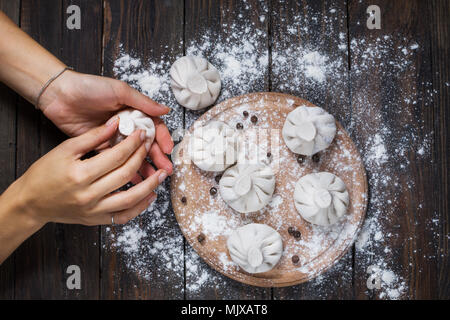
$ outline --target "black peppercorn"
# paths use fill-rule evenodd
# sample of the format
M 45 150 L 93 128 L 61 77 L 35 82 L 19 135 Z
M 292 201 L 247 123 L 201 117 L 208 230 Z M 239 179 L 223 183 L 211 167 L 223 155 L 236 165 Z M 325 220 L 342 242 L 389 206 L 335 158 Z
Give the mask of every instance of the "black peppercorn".
M 297 161 L 299 164 L 303 164 L 305 161 L 305 156 L 301 155 L 298 155 L 297 157 Z
M 270 158 L 272 156 L 271 152 L 268 152 L 267 154 L 267 158 Z
M 249 115 L 248 111 L 243 111 L 243 115 L 246 119 Z
M 210 194 L 213 196 L 217 194 L 217 189 L 214 187 L 213 186 L 210 190 Z
M 250 120 L 251 120 L 251 122 L 255 124 L 255 122 L 256 124 L 258 120 L 257 116 L 253 115 Z
M 199 243 L 200 243 L 204 242 L 205 238 L 204 233 L 203 235 L 202 233 L 198 235 L 197 239 Z
M 292 261 L 295 265 L 296 264 L 299 262 L 299 259 L 298 255 L 294 255 L 293 257 L 292 255 Z
M 243 129 L 243 124 L 241 123 L 237 123 L 236 126 L 237 129 L 239 130 Z
M 320 155 L 317 153 L 313 155 L 312 158 L 313 162 L 317 162 L 316 163 L 320 161 Z
M 289 235 L 293 236 L 295 231 L 295 228 L 293 227 L 289 227 L 288 230 Z
M 299 239 L 301 238 L 301 232 L 297 230 L 293 233 L 294 238 Z
M 187 200 L 185 196 L 184 195 L 181 199 L 181 202 L 185 204 L 187 203 Z

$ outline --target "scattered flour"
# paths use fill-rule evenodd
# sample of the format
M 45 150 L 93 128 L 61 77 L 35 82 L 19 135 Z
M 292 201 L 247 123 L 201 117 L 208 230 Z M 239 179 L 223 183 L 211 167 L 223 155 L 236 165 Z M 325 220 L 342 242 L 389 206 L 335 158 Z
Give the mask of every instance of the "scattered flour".
M 123 228 L 122 232 L 116 239 L 116 245 L 121 246 L 126 254 L 132 254 L 138 250 L 142 241 L 146 234 L 142 229 L 135 229 L 132 225 L 128 225 Z
M 260 46 L 268 41 L 267 31 L 255 27 L 251 21 L 242 21 L 238 24 L 226 25 L 230 32 L 218 36 L 207 30 L 199 33 L 197 39 L 186 44 L 186 54 L 205 56 L 219 69 L 222 79 L 222 90 L 219 101 L 244 93 L 266 90 L 266 77 L 270 68 L 273 74 L 272 89 L 298 95 L 329 110 L 336 106 L 348 105 L 348 112 L 336 115 L 355 141 L 362 155 L 368 175 L 370 189 L 369 208 L 363 228 L 355 244 L 356 271 L 348 270 L 348 263 L 352 258 L 350 252 L 330 270 L 307 283 L 313 298 L 326 298 L 343 281 L 352 281 L 352 271 L 364 276 L 368 267 L 375 266 L 381 280 L 381 290 L 365 291 L 370 296 L 374 291 L 379 298 L 401 299 L 408 289 L 405 273 L 389 257 L 402 244 L 394 231 L 399 220 L 397 202 L 401 201 L 402 187 L 413 191 L 416 183 L 410 180 L 405 187 L 399 177 L 409 170 L 411 155 L 425 159 L 429 158 L 432 132 L 426 132 L 425 139 L 419 139 L 418 133 L 424 129 L 420 120 L 415 128 L 407 122 L 415 117 L 411 110 L 417 105 L 429 106 L 436 91 L 429 82 L 412 89 L 398 86 L 398 79 L 407 79 L 417 74 L 414 63 L 415 54 L 421 50 L 420 44 L 403 39 L 403 44 L 396 47 L 394 39 L 402 39 L 401 35 L 384 35 L 369 43 L 364 39 L 352 38 L 348 49 L 347 34 L 342 32 L 329 44 L 335 48 L 328 53 L 320 51 L 321 40 L 313 40 L 303 46 L 289 39 L 273 45 L 271 53 Z M 171 209 L 168 182 L 157 189 L 158 199 L 142 216 L 124 227 L 106 228 L 107 245 L 121 252 L 128 267 L 149 281 L 161 278 L 168 280 L 188 297 L 206 290 L 220 290 L 223 297 L 227 299 L 227 288 L 237 284 L 207 266 L 190 246 L 186 246 Z M 168 104 L 174 111 L 164 119 L 172 131 L 181 127 L 184 121 L 189 127 L 199 114 L 180 110 L 170 90 L 169 68 L 174 59 L 163 58 L 144 61 L 121 49 L 121 56 L 115 61 L 114 70 L 116 77 L 129 83 L 157 101 Z M 383 102 L 383 110 L 373 110 L 372 106 L 379 103 L 380 96 L 367 96 L 365 92 L 350 92 L 348 81 L 356 81 L 376 68 L 381 70 L 384 81 L 392 92 L 383 96 L 390 99 Z M 212 212 L 195 223 L 207 228 L 209 235 L 226 234 L 234 222 L 221 220 Z M 305 17 L 294 17 L 294 22 L 287 26 L 287 34 L 295 37 L 299 34 L 308 34 L 311 28 Z M 323 20 L 326 26 L 325 34 L 334 34 L 332 22 L 339 18 L 332 7 L 328 16 L 307 15 L 313 23 Z M 386 125 L 383 118 L 395 116 L 405 120 L 405 127 L 400 120 L 394 128 Z M 349 49 L 356 62 L 349 67 L 347 53 Z M 234 267 L 226 256 L 219 258 L 225 266 Z M 282 203 L 275 197 L 269 206 L 276 208 Z M 269 18 L 264 15 L 257 19 L 262 22 Z M 341 16 L 339 23 L 344 24 L 346 20 Z M 404 109 L 399 106 L 406 105 L 413 108 Z M 418 202 L 418 211 L 423 205 Z M 368 87 L 372 83 L 367 79 Z M 367 121 L 369 112 L 371 121 Z
M 304 73 L 307 78 L 311 78 L 316 81 L 320 83 L 324 82 L 326 78 L 327 68 L 329 67 L 327 64 L 328 59 L 326 56 L 322 56 L 318 51 L 315 51 L 304 54 L 299 60 L 299 63 L 303 65 Z
M 162 117 L 170 130 L 173 131 L 183 126 L 183 114 L 182 107 L 177 104 L 170 88 L 170 78 L 169 71 L 172 63 L 171 59 L 164 57 L 160 57 L 160 59 L 151 59 L 144 61 L 125 52 L 121 46 L 119 47 L 121 54 L 119 58 L 115 60 L 113 70 L 114 73 L 117 78 L 128 83 L 154 100 L 169 106 L 172 110 L 169 114 Z

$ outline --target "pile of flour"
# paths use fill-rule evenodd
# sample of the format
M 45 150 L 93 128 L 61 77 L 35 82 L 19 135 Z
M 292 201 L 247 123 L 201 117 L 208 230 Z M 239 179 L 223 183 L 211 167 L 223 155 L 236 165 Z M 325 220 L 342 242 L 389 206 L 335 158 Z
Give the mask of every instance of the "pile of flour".
M 231 25 L 227 36 L 213 34 L 209 31 L 199 32 L 198 39 L 186 44 L 186 53 L 190 55 L 203 55 L 217 67 L 222 77 L 222 90 L 219 101 L 245 93 L 266 90 L 269 66 L 274 76 L 273 85 L 277 91 L 294 92 L 299 87 L 305 88 L 302 97 L 320 106 L 324 100 L 331 106 L 347 102 L 350 92 L 341 89 L 348 84 L 347 34 L 342 33 L 330 43 L 335 49 L 331 56 L 312 46 L 301 46 L 296 43 L 287 41 L 269 51 L 260 49 L 260 44 L 267 41 L 267 31 L 258 29 L 252 21 L 240 21 L 239 25 Z M 386 196 L 384 191 L 387 186 L 403 187 L 404 181 L 399 181 L 398 174 L 409 169 L 411 154 L 428 162 L 431 143 L 432 132 L 427 132 L 424 140 L 419 138 L 418 132 L 424 129 L 420 122 L 416 127 L 394 128 L 383 125 L 382 114 L 374 114 L 372 122 L 368 122 L 366 114 L 380 97 L 368 97 L 362 92 L 352 92 L 352 115 L 347 118 L 339 118 L 355 141 L 361 153 L 368 174 L 370 189 L 368 214 L 355 246 L 357 267 L 361 270 L 372 269 L 379 275 L 381 289 L 365 290 L 368 295 L 375 293 L 381 298 L 400 299 L 408 289 L 408 279 L 401 278 L 402 273 L 390 258 L 390 253 L 397 249 L 390 244 L 398 237 L 389 226 L 395 223 L 400 193 Z M 184 240 L 176 223 L 171 207 L 168 182 L 157 188 L 158 200 L 139 218 L 124 226 L 106 229 L 112 248 L 121 252 L 124 260 L 130 269 L 149 281 L 164 278 L 188 296 L 195 296 L 207 288 L 214 288 L 227 299 L 227 287 L 235 284 L 206 265 L 188 244 L 184 251 Z M 165 118 L 171 131 L 180 128 L 184 119 L 189 127 L 198 115 L 185 112 L 185 119 L 170 90 L 169 68 L 174 59 L 165 58 L 143 61 L 137 56 L 121 50 L 121 54 L 115 62 L 114 72 L 117 78 L 126 81 L 150 97 L 173 108 L 174 112 Z M 356 76 L 369 72 L 380 60 L 390 64 L 385 79 L 411 76 L 417 72 L 413 63 L 416 54 L 421 48 L 420 44 L 408 41 L 400 46 L 394 46 L 393 35 L 385 35 L 369 45 L 362 39 L 353 39 L 349 42 L 351 54 L 359 57 L 360 64 L 351 66 L 351 72 Z M 338 281 L 352 281 L 352 271 L 347 268 L 351 252 L 330 270 L 309 282 L 308 287 L 314 298 L 326 298 Z M 434 92 L 430 83 L 424 83 L 424 91 L 402 90 L 390 101 L 384 101 L 389 107 L 402 103 L 431 105 Z M 197 222 L 207 227 L 210 237 L 221 231 L 217 224 L 217 216 L 211 215 Z M 300 16 L 288 27 L 288 33 L 294 34 L 310 32 Z M 336 10 L 330 9 L 329 14 L 321 19 L 332 21 L 337 18 Z M 398 108 L 397 112 L 400 117 L 411 117 L 409 111 Z M 366 140 L 358 139 L 358 132 L 368 132 L 370 138 Z M 414 190 L 414 181 L 410 180 L 405 187 Z M 186 285 L 184 281 L 184 269 L 186 273 Z M 419 211 L 423 204 L 417 203 Z M 258 20 L 264 21 L 265 15 Z

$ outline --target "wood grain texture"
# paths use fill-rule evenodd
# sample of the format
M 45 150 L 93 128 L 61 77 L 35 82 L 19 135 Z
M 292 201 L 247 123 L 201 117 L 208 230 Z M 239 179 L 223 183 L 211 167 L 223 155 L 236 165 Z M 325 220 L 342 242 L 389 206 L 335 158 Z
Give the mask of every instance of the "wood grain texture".
M 140 59 L 144 68 L 148 68 L 151 61 L 160 61 L 162 57 L 172 63 L 176 57 L 182 55 L 183 35 L 183 1 L 178 0 L 158 1 L 105 1 L 104 22 L 104 64 L 104 75 L 113 76 L 114 61 L 120 54 L 120 46 L 124 52 Z M 168 218 L 165 224 L 147 235 L 149 243 L 157 242 L 160 237 L 169 235 L 175 239 L 176 244 L 174 250 L 178 249 L 180 253 L 172 262 L 173 270 L 162 268 L 164 263 L 157 256 L 147 255 L 149 262 L 139 268 L 144 268 L 148 270 L 139 270 L 127 267 L 127 260 L 131 258 L 113 248 L 113 242 L 110 235 L 103 228 L 102 237 L 102 263 L 101 288 L 101 298 L 128 299 L 182 299 L 184 295 L 184 278 L 183 239 L 175 220 L 172 208 L 169 204 L 162 214 Z M 183 125 L 183 111 L 171 101 L 158 101 L 172 107 L 169 129 L 173 130 Z M 150 214 L 145 217 L 139 217 L 134 223 L 149 224 Z M 158 197 L 157 203 L 161 203 L 168 195 L 167 191 L 164 196 Z M 120 230 L 121 226 L 114 226 L 113 232 Z M 164 186 L 168 191 L 169 181 L 166 181 Z M 143 277 L 140 271 L 144 271 L 147 276 Z
M 59 249 L 62 244 L 60 229 L 54 224 L 48 224 L 22 244 L 16 252 L 15 267 L 16 271 L 15 292 L 15 299 L 44 298 L 50 298 L 56 296 L 64 297 L 64 271 L 60 262 Z M 58 143 L 64 136 L 38 111 L 31 104 L 20 98 L 18 113 L 17 156 L 17 176 L 22 175 L 32 163 Z M 62 29 L 61 2 L 55 2 L 26 0 L 22 1 L 21 22 L 22 29 L 47 49 L 58 57 L 60 56 Z
M 208 31 L 213 41 L 201 54 L 214 63 L 214 57 L 212 53 L 216 45 L 226 46 L 233 30 L 232 24 L 252 25 L 251 28 L 263 31 L 255 48 L 258 57 L 268 53 L 268 19 L 260 22 L 260 16 L 266 15 L 269 5 L 269 1 L 249 1 L 245 2 L 229 0 L 224 1 L 206 0 L 186 0 L 185 19 L 185 40 L 186 46 L 195 46 L 200 39 L 200 35 Z M 257 288 L 242 284 L 232 280 L 211 269 L 204 261 L 195 259 L 197 255 L 186 242 L 186 259 L 199 261 L 196 272 L 190 272 L 186 269 L 186 299 L 271 299 L 271 289 Z M 196 284 L 205 272 L 222 284 L 215 286 L 198 288 Z M 185 123 L 187 129 L 205 110 L 195 112 L 186 110 Z M 251 91 L 269 91 L 268 68 L 263 82 L 255 84 Z M 218 99 L 223 99 L 221 94 Z
M 103 4 L 101 0 L 63 0 L 62 5 L 62 33 L 61 60 L 67 65 L 72 67 L 79 72 L 100 75 L 102 70 L 102 32 Z M 69 265 L 78 265 L 81 270 L 81 290 L 70 290 L 65 287 L 65 280 L 69 275 L 64 273 L 62 280 L 63 284 L 63 298 L 78 299 L 98 299 L 100 295 L 99 285 L 100 275 L 100 228 L 77 225 L 57 225 L 61 240 L 58 250 L 59 254 L 59 262 L 64 272 Z M 81 29 L 69 30 L 66 26 L 66 20 L 69 15 L 65 12 L 70 5 L 79 5 L 81 13 Z
M 339 45 L 347 44 L 347 19 L 346 2 L 326 1 L 287 1 L 272 1 L 271 16 L 271 43 L 272 59 L 270 80 L 271 79 L 271 91 L 290 93 L 312 102 L 328 111 L 348 129 L 351 117 L 348 80 L 347 50 L 339 50 Z M 349 299 L 353 297 L 352 284 L 352 252 L 349 252 L 337 265 L 321 276 L 320 281 L 313 280 L 295 287 L 274 289 L 274 299 Z M 313 79 L 306 77 L 298 58 L 316 51 L 330 60 L 325 63 L 331 65 L 335 61 L 334 70 L 326 70 L 340 76 L 340 81 L 333 81 L 332 75 L 327 74 L 326 84 L 319 83 Z M 289 56 L 287 61 L 279 57 Z
M 365 298 L 366 294 L 376 299 L 385 299 L 386 295 L 376 290 L 368 292 L 366 286 L 368 264 L 378 265 L 383 258 L 386 262 L 386 269 L 392 269 L 403 279 L 407 288 L 399 298 L 406 299 L 429 299 L 438 297 L 438 273 L 436 253 L 437 240 L 431 222 L 436 217 L 435 212 L 438 199 L 433 192 L 436 182 L 433 172 L 435 166 L 429 156 L 421 157 L 420 148 L 426 148 L 430 133 L 435 129 L 433 108 L 430 103 L 431 65 L 429 36 L 430 32 L 426 4 L 422 1 L 378 1 L 382 17 L 380 30 L 369 30 L 366 26 L 367 15 L 366 8 L 373 3 L 369 1 L 349 1 L 350 65 L 352 97 L 352 116 L 355 122 L 354 129 L 354 137 L 364 156 L 370 160 L 372 144 L 366 143 L 376 135 L 383 136 L 385 149 L 390 160 L 377 166 L 369 165 L 367 169 L 372 190 L 368 213 L 368 218 L 379 215 L 379 220 L 386 235 L 381 244 L 374 245 L 374 254 L 369 261 L 362 261 L 363 256 L 356 254 L 354 279 L 356 298 Z M 403 158 L 399 149 L 404 145 L 404 141 L 410 142 Z M 367 60 L 363 54 L 369 50 L 375 53 L 372 59 Z M 382 45 L 384 40 L 389 45 L 386 50 L 377 51 Z M 389 184 L 382 183 L 380 177 L 388 176 Z M 393 248 L 386 252 L 385 247 Z M 419 49 L 413 49 L 417 44 Z
M 433 294 L 433 298 L 444 299 L 449 299 L 450 295 L 450 272 L 449 238 L 450 226 L 448 196 L 448 188 L 449 184 L 448 167 L 449 148 L 448 144 L 449 134 L 449 116 L 448 107 L 450 104 L 450 22 L 447 15 L 450 11 L 450 5 L 449 1 L 443 0 L 429 2 L 429 7 L 430 13 L 428 21 L 432 21 L 431 28 L 431 49 L 433 88 L 438 91 L 435 97 L 433 107 L 433 122 L 429 125 L 434 127 L 434 144 L 432 154 L 433 164 L 433 170 L 429 173 L 432 178 L 434 190 L 432 193 L 436 203 L 434 209 L 438 214 L 438 219 L 439 223 L 438 227 L 439 237 L 437 240 L 436 263 L 437 280 L 438 284 Z
M 0 178 L 0 194 L 4 192 L 9 185 L 15 180 L 16 156 L 16 132 L 17 126 L 16 119 L 18 95 L 4 85 L 0 83 Z M 14 253 L 0 267 L 0 299 L 14 299 Z M 0 10 L 2 11 L 17 24 L 19 24 L 20 8 L 20 0 L 11 1 L 5 0 L 0 0 Z

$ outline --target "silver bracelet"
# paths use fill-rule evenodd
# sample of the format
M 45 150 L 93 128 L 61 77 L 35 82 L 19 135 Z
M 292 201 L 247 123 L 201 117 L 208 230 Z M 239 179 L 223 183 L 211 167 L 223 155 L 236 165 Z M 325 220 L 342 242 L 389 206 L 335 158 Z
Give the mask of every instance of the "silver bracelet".
M 39 101 L 42 95 L 51 83 L 55 80 L 62 74 L 67 70 L 73 70 L 73 68 L 71 67 L 65 67 L 65 68 L 54 76 L 49 79 L 44 85 L 41 89 L 37 97 L 35 105 L 35 108 L 39 110 L 38 104 L 39 106 Z

